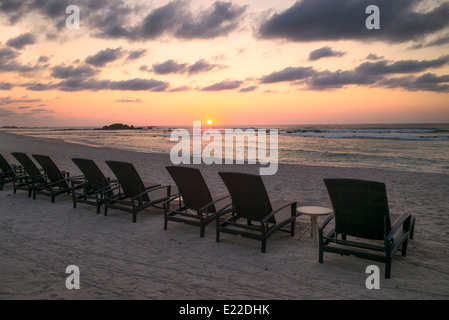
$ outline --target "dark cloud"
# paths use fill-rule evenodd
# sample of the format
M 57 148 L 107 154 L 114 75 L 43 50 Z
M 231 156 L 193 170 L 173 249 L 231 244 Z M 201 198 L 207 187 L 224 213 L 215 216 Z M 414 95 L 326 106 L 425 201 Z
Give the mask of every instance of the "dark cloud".
M 354 71 L 343 71 L 339 70 L 334 72 L 328 71 L 323 71 L 315 73 L 313 76 L 307 79 L 301 83 L 307 84 L 309 90 L 329 90 L 334 89 L 341 88 L 348 85 L 370 85 L 375 83 L 383 77 L 376 75 L 372 75 L 368 76 Z
M 274 72 L 261 78 L 261 83 L 274 83 L 288 81 L 294 81 L 303 79 L 307 78 L 316 73 L 316 71 L 311 67 L 289 67 L 280 71 Z
M 416 7 L 424 0 L 373 0 L 368 3 L 364 1 L 344 0 L 337 1 L 333 0 L 303 0 L 297 2 L 289 8 L 282 12 L 274 14 L 263 20 L 258 30 L 258 36 L 265 39 L 283 39 L 300 42 L 331 40 L 340 40 L 383 41 L 393 43 L 400 43 L 408 41 L 415 41 L 449 26 L 449 3 L 444 3 L 429 12 L 417 12 Z M 368 30 L 365 25 L 366 18 L 370 16 L 364 12 L 368 5 L 377 5 L 380 10 L 380 30 Z
M 158 80 L 150 79 L 144 79 L 136 78 L 136 79 L 117 81 L 113 81 L 108 84 L 108 88 L 111 90 L 119 90 L 142 91 L 149 91 L 158 92 L 165 91 L 169 86 L 167 82 L 163 82 Z
M 14 86 L 14 85 L 8 82 L 2 81 L 4 82 L 0 82 L 0 90 L 11 90 Z
M 13 38 L 9 39 L 6 43 L 7 46 L 12 47 L 18 49 L 22 49 L 27 45 L 34 44 L 36 40 L 35 39 L 34 35 L 33 35 L 30 33 L 26 33 L 20 35 L 15 38 Z
M 95 75 L 99 72 L 86 65 L 84 65 L 77 67 L 61 65 L 60 65 L 52 68 L 52 72 L 51 74 L 54 78 L 63 79 L 73 78 L 86 77 L 90 77 Z
M 79 91 L 89 91 L 112 90 L 135 91 L 146 91 L 159 92 L 166 91 L 170 85 L 166 82 L 153 79 L 145 79 L 137 78 L 128 80 L 116 81 L 91 79 L 73 78 L 69 78 L 57 83 L 52 83 L 46 84 L 38 83 L 34 83 L 26 85 L 26 88 L 33 91 L 56 90 L 72 92 Z
M 198 38 L 205 39 L 209 39 L 228 34 L 237 28 L 239 20 L 246 10 L 246 6 L 238 6 L 228 2 L 218 1 L 212 4 L 212 7 L 201 12 L 195 17 L 190 17 L 184 20 L 182 24 L 175 33 L 179 38 L 190 39 Z
M 0 48 L 0 72 L 26 72 L 35 70 L 39 67 L 28 64 L 26 66 L 16 59 L 20 56 L 20 53 L 9 48 Z
M 413 73 L 425 71 L 426 69 L 431 68 L 441 67 L 449 62 L 449 55 L 432 60 L 404 60 L 391 63 L 389 64 L 387 60 L 383 60 L 375 62 L 366 62 L 358 66 L 355 71 L 360 74 L 373 75 L 382 75 L 402 73 Z
M 315 61 L 321 59 L 321 58 L 332 57 L 339 57 L 345 55 L 345 53 L 340 51 L 335 51 L 330 47 L 326 46 L 315 50 L 309 53 L 309 60 L 311 61 Z
M 396 88 L 403 89 L 409 91 L 425 91 L 438 92 L 449 93 L 449 75 L 437 76 L 434 74 L 427 73 L 419 77 L 412 76 L 412 75 L 403 77 L 389 78 L 378 82 L 375 86 L 382 87 L 391 88 L 395 89 Z
M 86 58 L 85 61 L 88 64 L 93 65 L 98 67 L 102 67 L 108 63 L 116 60 L 122 57 L 124 53 L 122 49 L 123 48 L 110 49 L 109 47 L 108 49 L 102 50 L 95 54 Z
M 230 2 L 218 1 L 212 4 L 210 8 L 205 9 L 194 15 L 185 1 L 176 0 L 154 9 L 143 18 L 143 20 L 136 23 L 132 18 L 131 13 L 136 10 L 124 5 L 118 6 L 113 10 L 106 9 L 107 13 L 93 15 L 89 20 L 91 26 L 95 27 L 94 35 L 103 38 L 123 38 L 131 41 L 152 40 L 168 35 L 183 39 L 209 39 L 221 36 L 225 36 L 238 27 L 241 21 L 241 18 L 247 7 L 235 5 Z
M 385 58 L 382 56 L 380 56 L 376 54 L 371 53 L 365 58 L 368 60 L 380 60 Z
M 210 86 L 204 87 L 199 90 L 203 91 L 218 91 L 229 90 L 238 89 L 243 83 L 242 81 L 238 81 L 226 80 L 228 81 L 224 81 L 216 83 Z
M 127 60 L 135 60 L 143 56 L 148 51 L 145 49 L 136 49 L 138 50 L 134 50 L 130 51 L 127 57 Z
M 177 63 L 176 61 L 172 60 L 168 60 L 164 62 L 157 64 L 153 64 L 153 66 L 152 71 L 157 74 L 163 74 L 178 73 L 182 73 L 186 72 L 188 65 L 189 64 L 183 63 Z
M 191 76 L 199 73 L 206 72 L 219 68 L 223 68 L 224 66 L 218 64 L 214 64 L 210 63 L 203 59 L 201 59 L 194 63 L 195 64 L 190 65 L 186 63 L 179 63 L 173 60 L 168 60 L 162 63 L 158 63 L 154 64 L 151 70 L 152 71 L 157 74 L 182 74 L 186 73 Z M 145 65 L 139 68 L 143 71 L 147 71 L 148 69 Z
M 201 59 L 196 62 L 188 67 L 187 71 L 189 75 L 192 75 L 204 72 L 206 72 L 219 68 L 219 69 L 224 68 L 224 66 L 217 64 L 212 64 L 203 59 Z
M 445 83 L 449 82 L 449 75 L 437 76 L 433 74 L 429 73 L 417 77 L 412 75 L 397 78 L 391 77 L 397 74 L 416 74 L 425 71 L 429 69 L 443 66 L 449 63 L 449 56 L 444 56 L 439 58 L 431 60 L 407 60 L 392 62 L 385 60 L 363 63 L 351 70 L 323 71 L 319 71 L 309 67 L 289 67 L 260 78 L 260 82 L 264 84 L 270 83 L 289 82 L 293 85 L 302 86 L 306 89 L 311 90 L 331 90 L 341 88 L 349 85 L 373 86 L 377 87 L 398 88 L 413 91 L 421 90 L 425 91 L 444 92 L 448 91 Z

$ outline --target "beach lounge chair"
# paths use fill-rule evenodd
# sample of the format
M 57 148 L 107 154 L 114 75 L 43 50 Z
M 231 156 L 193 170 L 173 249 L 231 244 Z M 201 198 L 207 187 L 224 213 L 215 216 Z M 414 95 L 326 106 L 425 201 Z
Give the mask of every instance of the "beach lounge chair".
M 172 186 L 168 185 L 161 185 L 160 183 L 154 182 L 144 184 L 139 174 L 136 170 L 132 163 L 116 161 L 106 161 L 106 163 L 111 169 L 119 181 L 116 187 L 110 189 L 113 193 L 106 194 L 104 214 L 106 216 L 110 207 L 132 213 L 133 217 L 131 221 L 136 222 L 137 214 L 140 211 L 150 206 L 155 206 L 160 205 L 170 198 L 172 189 Z M 163 209 L 163 206 L 159 207 Z
M 9 164 L 9 163 L 0 153 L 0 190 L 3 190 L 3 186 L 8 183 L 15 182 L 17 182 L 25 176 L 25 173 L 23 169 L 20 165 Z
M 261 241 L 261 251 L 265 254 L 267 240 L 275 231 L 287 231 L 294 237 L 296 219 L 299 215 L 296 210 L 297 206 L 297 201 L 278 200 L 271 202 L 261 176 L 251 174 L 232 172 L 218 172 L 221 178 L 229 191 L 232 199 L 232 215 L 224 219 L 217 218 L 217 229 L 216 240 L 219 241 L 221 232 L 240 235 Z M 288 225 L 290 226 L 289 231 L 282 228 Z
M 46 184 L 39 188 L 33 188 L 33 199 L 35 199 L 37 194 L 43 194 L 51 197 L 51 202 L 54 203 L 56 196 L 63 194 L 70 194 L 71 188 L 69 178 L 69 173 L 64 171 L 60 171 L 60 170 L 49 156 L 32 154 L 32 156 L 39 164 L 42 168 L 46 176 Z
M 71 179 L 72 192 L 73 208 L 76 208 L 77 202 L 96 206 L 96 213 L 99 214 L 101 209 L 101 205 L 103 205 L 106 199 L 106 195 L 113 196 L 111 189 L 117 185 L 117 181 L 105 176 L 101 170 L 93 160 L 80 158 L 73 158 L 72 160 L 83 174 L 83 178 Z
M 334 179 L 323 179 L 331 199 L 334 212 L 323 223 L 319 230 L 319 263 L 323 263 L 323 253 L 328 252 L 346 255 L 353 255 L 357 257 L 375 261 L 385 263 L 385 278 L 390 278 L 392 260 L 398 250 L 402 250 L 402 256 L 405 256 L 409 237 L 412 218 L 409 213 L 394 217 L 390 214 L 385 183 L 353 179 L 346 179 L 332 178 Z M 334 218 L 334 225 L 331 231 L 326 234 L 324 230 Z
M 178 189 L 178 194 L 173 196 L 167 201 L 167 205 L 164 210 L 164 229 L 167 229 L 168 221 L 173 221 L 185 223 L 191 225 L 200 227 L 200 237 L 204 237 L 206 226 L 218 217 L 231 211 L 230 195 L 226 194 L 215 197 L 212 196 L 206 183 L 199 169 L 180 166 L 167 166 L 166 168 L 173 179 Z M 169 206 L 170 202 L 177 199 L 178 205 L 174 209 Z
M 28 197 L 30 198 L 34 189 L 39 189 L 44 187 L 47 183 L 45 174 L 40 171 L 40 170 L 27 154 L 19 152 L 13 152 L 12 154 L 18 161 L 23 168 L 26 174 L 23 178 L 23 182 L 14 183 L 14 194 L 18 190 L 24 190 L 28 192 Z

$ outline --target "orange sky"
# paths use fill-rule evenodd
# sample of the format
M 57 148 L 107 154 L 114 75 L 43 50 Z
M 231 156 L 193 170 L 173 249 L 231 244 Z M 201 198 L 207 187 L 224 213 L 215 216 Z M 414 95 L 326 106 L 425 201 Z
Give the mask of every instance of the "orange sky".
M 106 7 L 89 8 L 88 1 L 69 1 L 80 8 L 80 30 L 66 29 L 65 1 L 46 0 L 40 6 L 8 5 L 9 1 L 0 1 L 0 125 L 35 126 L 96 126 L 119 122 L 135 125 L 189 125 L 195 120 L 211 120 L 216 124 L 394 123 L 415 122 L 449 122 L 449 23 L 432 17 L 449 11 L 448 1 L 427 1 L 425 6 L 419 1 L 395 2 L 402 5 L 393 8 L 393 1 L 377 0 L 380 11 L 380 30 L 367 30 L 364 23 L 367 16 L 363 3 L 340 12 L 338 8 L 327 8 L 331 0 L 275 1 L 122 1 L 114 0 Z M 433 28 L 413 30 L 409 35 L 397 30 L 411 30 L 413 26 L 401 25 L 398 16 L 417 13 L 416 24 L 420 18 L 435 21 Z M 381 13 L 394 9 L 399 11 L 391 19 Z M 337 27 L 329 25 L 331 13 Z

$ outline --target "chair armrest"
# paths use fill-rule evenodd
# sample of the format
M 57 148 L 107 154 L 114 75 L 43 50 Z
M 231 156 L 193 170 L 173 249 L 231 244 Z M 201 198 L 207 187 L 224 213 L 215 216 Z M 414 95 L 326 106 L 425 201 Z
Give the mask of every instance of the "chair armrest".
M 105 193 L 110 191 L 114 191 L 114 190 L 122 188 L 120 187 L 122 186 L 118 183 L 113 183 L 115 184 L 110 184 L 99 189 L 95 190 L 94 189 L 94 193 Z
M 142 196 L 143 195 L 156 190 L 164 188 L 171 188 L 171 185 L 163 185 L 163 186 L 159 184 L 160 185 L 157 185 L 151 186 L 145 189 L 146 190 L 138 194 L 131 198 L 133 199 L 136 199 Z
M 334 212 L 333 214 L 332 212 L 325 220 L 321 225 L 318 230 L 322 232 L 328 224 L 335 216 Z
M 394 235 L 399 229 L 402 225 L 405 231 L 409 231 L 411 219 L 411 214 L 403 214 L 397 219 L 395 223 L 390 230 L 390 231 L 386 237 L 387 240 L 392 240 Z
M 173 195 L 163 202 L 162 201 L 162 205 L 164 205 L 171 202 L 172 201 L 180 197 L 180 196 L 179 192 L 178 194 L 175 194 Z
M 207 208 L 208 208 L 212 205 L 229 197 L 230 197 L 230 194 L 227 194 L 223 196 L 214 200 L 200 208 L 198 211 L 206 211 L 207 214 Z
M 289 206 L 297 205 L 297 202 L 295 201 L 290 201 L 285 204 L 278 207 L 269 214 L 262 219 L 261 222 L 264 223 L 274 215 L 283 209 Z M 297 213 L 296 214 L 292 214 L 292 218 L 294 216 L 299 216 Z M 296 210 L 295 211 L 296 213 Z

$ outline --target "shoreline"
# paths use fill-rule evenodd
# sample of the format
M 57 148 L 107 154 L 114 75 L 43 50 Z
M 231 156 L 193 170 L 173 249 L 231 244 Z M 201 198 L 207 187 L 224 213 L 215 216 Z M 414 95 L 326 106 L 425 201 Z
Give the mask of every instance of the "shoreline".
M 297 201 L 302 205 L 330 206 L 330 201 L 322 179 L 326 177 L 350 177 L 386 182 L 391 213 L 408 212 L 416 216 L 415 238 L 409 242 L 407 256 L 396 255 L 393 261 L 391 280 L 383 279 L 384 265 L 367 260 L 325 253 L 323 265 L 318 263 L 318 250 L 306 233 L 301 239 L 297 239 L 309 222 L 308 217 L 302 216 L 297 219 L 296 234 L 293 238 L 283 234 L 275 234 L 268 240 L 267 253 L 261 254 L 258 241 L 231 235 L 223 236 L 220 242 L 215 242 L 215 229 L 213 225 L 206 228 L 205 238 L 199 238 L 197 228 L 179 223 L 169 223 L 167 230 L 163 230 L 163 215 L 160 209 L 149 209 L 138 214 L 137 222 L 132 224 L 130 215 L 120 211 L 111 210 L 108 216 L 96 214 L 93 206 L 81 205 L 74 209 L 69 195 L 61 195 L 53 205 L 47 197 L 38 195 L 36 200 L 28 199 L 24 192 L 12 193 L 12 186 L 6 185 L 0 193 L 0 267 L 1 299 L 82 299 L 105 300 L 109 299 L 190 300 L 252 300 L 371 299 L 375 300 L 394 299 L 449 299 L 449 245 L 444 240 L 449 222 L 446 203 L 449 196 L 449 175 L 443 174 L 377 169 L 312 166 L 279 163 L 277 175 L 263 177 L 270 199 L 280 198 Z M 12 163 L 16 163 L 11 155 L 13 151 L 49 155 L 61 170 L 69 171 L 72 177 L 80 174 L 71 159 L 76 156 L 94 160 L 106 176 L 113 176 L 104 160 L 132 161 L 143 180 L 157 180 L 164 184 L 174 184 L 164 167 L 171 164 L 168 154 L 135 152 L 102 147 L 90 147 L 48 138 L 36 138 L 9 133 L 0 132 L 0 153 Z M 239 171 L 258 174 L 258 165 L 190 165 L 200 168 L 213 194 L 224 193 L 225 188 L 218 175 L 217 171 Z M 365 286 L 365 267 L 377 263 L 381 273 L 379 290 L 368 290 Z M 67 265 L 77 265 L 80 269 L 80 290 L 68 290 L 65 286 Z
M 92 144 L 85 142 L 70 141 L 58 138 L 38 137 L 29 136 L 12 132 L 0 131 L 0 141 L 2 134 L 9 134 L 14 136 L 27 138 L 36 139 L 43 142 L 57 142 L 63 144 L 83 146 L 93 148 L 99 149 L 112 150 L 135 153 L 140 154 L 152 154 L 165 155 L 169 158 L 170 152 L 144 151 L 139 149 L 112 147 L 105 146 Z M 325 165 L 318 165 L 302 164 L 283 162 L 277 162 L 278 166 L 300 166 L 311 167 L 324 168 L 347 169 L 370 170 L 380 170 L 396 172 L 412 173 L 421 174 L 431 174 L 447 176 L 449 177 L 449 173 L 432 172 L 424 171 L 402 170 L 393 168 L 371 167 L 349 167 L 345 166 Z M 250 165 L 246 163 L 242 166 L 248 166 L 252 167 L 256 166 L 257 168 L 264 167 L 258 164 L 254 165 Z M 236 165 L 241 166 L 234 163 L 230 165 L 232 166 Z M 201 166 L 205 165 L 203 162 L 199 165 Z M 222 164 L 218 164 L 218 166 L 225 165 L 224 163 Z M 193 166 L 197 166 L 197 164 L 190 164 Z M 222 158 L 223 162 L 226 159 Z

